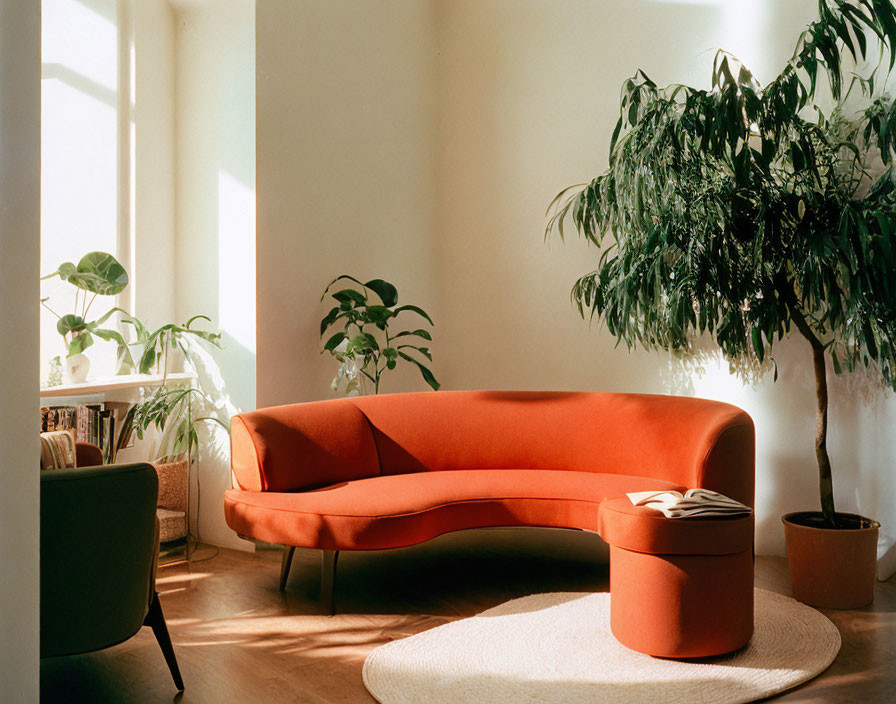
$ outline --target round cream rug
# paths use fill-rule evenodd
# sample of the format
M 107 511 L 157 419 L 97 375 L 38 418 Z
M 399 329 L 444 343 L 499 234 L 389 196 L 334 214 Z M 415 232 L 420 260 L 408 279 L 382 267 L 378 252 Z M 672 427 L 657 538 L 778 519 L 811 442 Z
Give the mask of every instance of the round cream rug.
M 472 617 L 454 622 L 375 648 L 364 662 L 363 677 L 367 689 L 382 704 L 445 704 L 626 703 L 738 704 L 767 697 L 793 687 L 821 673 L 834 659 L 842 643 L 836 626 L 821 613 L 790 598 L 772 592 L 755 589 L 755 634 L 747 647 L 728 655 L 691 661 L 661 660 L 628 649 L 617 642 L 609 630 L 610 593 L 547 593 L 516 599 Z

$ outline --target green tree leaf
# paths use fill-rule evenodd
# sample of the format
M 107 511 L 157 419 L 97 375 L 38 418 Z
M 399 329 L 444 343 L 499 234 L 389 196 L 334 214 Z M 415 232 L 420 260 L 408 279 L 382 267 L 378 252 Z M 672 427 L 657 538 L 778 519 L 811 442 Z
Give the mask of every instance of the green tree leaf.
M 430 370 L 420 362 L 403 352 L 399 352 L 399 355 L 404 359 L 411 362 L 416 365 L 427 384 L 435 391 L 439 390 L 440 385 Z
M 394 306 L 397 302 L 398 298 L 397 290 L 394 285 L 381 279 L 372 279 L 364 284 L 364 286 L 374 291 L 382 301 L 383 306 L 390 307 Z
M 346 339 L 346 334 L 343 332 L 338 332 L 329 339 L 324 346 L 324 351 L 332 352 L 342 341 Z
M 416 313 L 428 321 L 432 325 L 434 324 L 430 317 L 425 311 L 418 307 L 413 305 L 404 305 L 394 309 L 394 314 L 396 315 L 401 312 L 406 311 L 411 311 Z

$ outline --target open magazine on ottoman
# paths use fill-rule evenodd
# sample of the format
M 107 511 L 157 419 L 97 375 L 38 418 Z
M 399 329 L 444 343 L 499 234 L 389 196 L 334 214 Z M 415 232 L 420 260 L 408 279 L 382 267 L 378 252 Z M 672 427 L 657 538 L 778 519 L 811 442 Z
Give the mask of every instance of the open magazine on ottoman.
M 634 506 L 642 506 L 659 510 L 667 518 L 688 518 L 750 515 L 753 511 L 750 507 L 719 493 L 701 488 L 692 488 L 683 493 L 671 490 L 635 492 L 626 494 Z

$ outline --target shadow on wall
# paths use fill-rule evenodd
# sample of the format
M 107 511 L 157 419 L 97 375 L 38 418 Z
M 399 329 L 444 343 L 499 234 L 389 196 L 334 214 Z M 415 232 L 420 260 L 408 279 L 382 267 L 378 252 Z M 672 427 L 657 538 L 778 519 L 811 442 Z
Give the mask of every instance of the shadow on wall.
M 225 490 L 231 488 L 230 440 L 228 433 L 217 423 L 206 422 L 197 427 L 200 450 L 196 459 L 195 471 L 191 475 L 191 509 L 190 514 L 193 518 L 192 532 L 199 540 L 215 544 L 238 547 L 240 543 L 223 523 L 221 508 L 221 498 Z M 198 385 L 208 394 L 210 401 L 193 409 L 194 416 L 216 418 L 229 427 L 231 417 L 242 411 L 233 401 L 220 367 L 210 352 L 194 340 L 188 339 Z M 254 355 L 237 345 L 238 351 L 254 363 Z M 228 344 L 236 344 L 232 339 Z

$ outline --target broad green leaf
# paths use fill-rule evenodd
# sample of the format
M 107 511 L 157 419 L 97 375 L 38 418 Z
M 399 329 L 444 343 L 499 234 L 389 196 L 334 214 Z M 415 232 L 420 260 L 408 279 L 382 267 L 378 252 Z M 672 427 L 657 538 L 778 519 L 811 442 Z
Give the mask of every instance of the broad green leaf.
M 399 355 L 404 359 L 411 362 L 416 365 L 427 384 L 435 391 L 439 390 L 440 385 L 430 370 L 420 362 L 403 352 L 399 351 Z
M 84 331 L 76 335 L 68 344 L 67 357 L 70 357 L 83 352 L 89 347 L 93 345 L 93 340 L 92 335 L 88 332 Z
M 87 325 L 82 317 L 72 314 L 68 314 L 61 317 L 57 322 L 56 329 L 62 335 L 73 333 L 87 329 Z
M 125 289 L 128 284 L 128 275 L 124 268 L 112 255 L 102 252 L 92 252 L 82 257 L 77 266 L 69 262 L 60 265 L 59 274 L 61 278 L 84 290 L 101 295 L 116 295 Z
M 343 289 L 332 294 L 332 297 L 341 303 L 356 306 L 361 306 L 365 305 L 367 300 L 365 296 L 361 293 L 352 289 Z
M 397 303 L 398 297 L 397 290 L 394 285 L 381 279 L 372 279 L 364 284 L 364 286 L 374 291 L 381 300 L 384 306 L 391 307 Z
M 416 313 L 428 321 L 431 325 L 435 325 L 428 314 L 420 308 L 416 306 L 410 305 L 404 305 L 397 308 L 395 308 L 393 312 L 397 315 L 399 313 L 406 310 L 415 312 Z
M 320 327 L 320 336 L 323 336 L 329 326 L 333 324 L 341 315 L 341 311 L 338 306 L 332 308 L 326 316 L 321 320 Z
M 763 361 L 765 352 L 762 340 L 762 335 L 761 330 L 757 327 L 753 327 L 751 331 L 751 335 L 753 348 L 760 362 Z
M 375 351 L 379 350 L 379 345 L 375 337 L 368 333 L 362 333 L 350 339 L 347 350 L 350 353 L 364 353 L 370 351 Z
M 366 316 L 369 322 L 376 324 L 379 323 L 385 324 L 393 315 L 392 311 L 388 308 L 384 306 L 374 305 L 368 305 L 365 310 Z
M 328 351 L 332 352 L 336 347 L 346 339 L 346 334 L 343 332 L 338 332 L 329 339 L 324 346 L 324 351 Z

